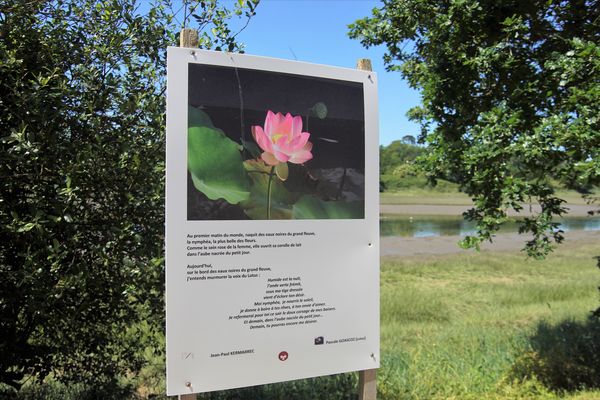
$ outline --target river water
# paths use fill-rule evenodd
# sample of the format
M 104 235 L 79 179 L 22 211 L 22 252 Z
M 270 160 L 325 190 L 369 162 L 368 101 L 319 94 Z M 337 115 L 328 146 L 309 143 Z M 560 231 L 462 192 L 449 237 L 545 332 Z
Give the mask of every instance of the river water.
M 465 221 L 462 217 L 430 215 L 419 215 L 412 217 L 397 215 L 382 215 L 380 218 L 380 234 L 382 237 L 391 236 L 414 237 L 451 236 L 459 235 L 463 236 L 475 233 L 475 224 L 469 221 Z M 600 230 L 600 217 L 568 217 L 557 220 L 560 224 L 560 229 L 566 232 L 575 230 L 596 231 Z M 518 228 L 517 222 L 512 221 L 507 223 L 501 227 L 500 233 L 504 233 L 517 232 Z

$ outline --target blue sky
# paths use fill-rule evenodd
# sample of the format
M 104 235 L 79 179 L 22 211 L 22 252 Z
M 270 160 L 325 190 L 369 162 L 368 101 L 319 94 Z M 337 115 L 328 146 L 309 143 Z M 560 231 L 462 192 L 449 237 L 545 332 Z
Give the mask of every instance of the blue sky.
M 409 88 L 398 72 L 386 72 L 382 60 L 385 50 L 383 46 L 366 49 L 357 41 L 349 39 L 347 25 L 360 18 L 371 15 L 371 10 L 381 5 L 380 1 L 368 0 L 261 0 L 256 14 L 246 29 L 238 35 L 238 39 L 246 45 L 245 52 L 249 54 L 351 68 L 355 68 L 358 58 L 370 58 L 373 64 L 373 70 L 378 74 L 379 88 L 380 143 L 386 145 L 407 135 L 418 136 L 419 126 L 407 120 L 406 113 L 410 108 L 419 104 L 419 93 Z M 236 29 L 239 21 L 232 21 L 232 30 Z M 225 0 L 224 3 L 231 6 L 233 0 Z
M 382 60 L 385 50 L 383 46 L 366 49 L 357 41 L 349 39 L 347 25 L 360 18 L 370 15 L 373 8 L 380 6 L 380 1 L 364 0 L 261 0 L 256 15 L 248 26 L 238 37 L 246 45 L 245 52 L 250 54 L 345 67 L 354 68 L 358 58 L 371 58 L 373 65 L 373 70 L 378 73 L 379 87 L 380 143 L 385 145 L 406 135 L 418 136 L 419 126 L 407 119 L 406 112 L 412 107 L 419 104 L 419 93 L 409 88 L 398 72 L 386 72 Z

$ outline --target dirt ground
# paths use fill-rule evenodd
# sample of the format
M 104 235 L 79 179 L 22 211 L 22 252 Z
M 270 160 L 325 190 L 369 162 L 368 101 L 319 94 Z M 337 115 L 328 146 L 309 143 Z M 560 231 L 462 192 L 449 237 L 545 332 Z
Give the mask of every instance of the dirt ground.
M 436 237 L 381 237 L 380 256 L 401 256 L 434 255 L 464 253 L 475 251 L 461 249 L 458 245 L 461 236 L 440 236 Z M 460 215 L 469 208 L 468 206 L 446 205 L 381 205 L 380 210 L 381 214 L 422 215 L 442 215 L 453 216 Z M 493 243 L 486 243 L 481 246 L 481 251 L 516 251 L 522 249 L 529 236 L 515 233 L 503 233 L 495 236 Z M 600 251 L 600 231 L 569 231 L 564 234 L 566 243 L 573 242 L 597 243 Z M 582 217 L 587 216 L 588 212 L 597 208 L 585 205 L 567 205 L 569 216 Z M 513 211 L 509 216 L 525 215 L 539 211 L 539 206 L 528 207 L 519 214 Z

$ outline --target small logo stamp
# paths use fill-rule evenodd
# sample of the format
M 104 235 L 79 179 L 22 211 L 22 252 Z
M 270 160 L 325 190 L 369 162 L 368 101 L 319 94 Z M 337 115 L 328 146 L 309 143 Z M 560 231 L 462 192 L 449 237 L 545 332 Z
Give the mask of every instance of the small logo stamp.
M 323 345 L 324 343 L 324 338 L 323 336 L 319 336 L 314 339 L 314 344 L 317 345 Z
M 281 351 L 278 356 L 279 360 L 282 361 L 286 361 L 288 359 L 289 355 L 286 351 Z

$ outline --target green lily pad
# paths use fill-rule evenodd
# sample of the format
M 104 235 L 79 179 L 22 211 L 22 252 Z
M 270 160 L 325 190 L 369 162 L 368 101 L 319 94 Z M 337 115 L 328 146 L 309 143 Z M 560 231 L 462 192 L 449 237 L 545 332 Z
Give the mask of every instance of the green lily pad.
M 194 186 L 211 200 L 223 199 L 232 204 L 237 204 L 249 197 L 250 193 L 250 180 L 244 168 L 239 144 L 227 137 L 222 130 L 215 128 L 207 114 L 190 106 L 188 112 L 188 169 L 191 173 Z
M 196 126 L 197 127 L 206 127 L 215 128 L 209 116 L 203 111 L 197 108 L 188 105 L 188 128 Z
M 293 219 L 360 219 L 364 218 L 364 201 L 359 201 L 346 202 L 342 201 L 323 201 L 311 195 L 304 195 L 293 205 Z
M 248 199 L 240 203 L 241 206 L 249 217 L 256 220 L 267 219 L 268 192 L 269 182 L 271 178 L 271 194 L 270 219 L 292 219 L 292 205 L 299 196 L 287 190 L 280 179 L 275 175 L 275 171 L 271 172 L 271 166 L 266 165 L 262 160 L 248 160 L 244 162 L 244 166 L 253 183 L 250 195 Z

